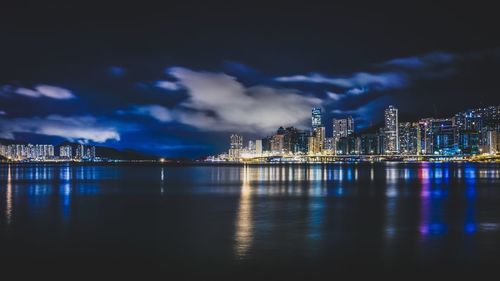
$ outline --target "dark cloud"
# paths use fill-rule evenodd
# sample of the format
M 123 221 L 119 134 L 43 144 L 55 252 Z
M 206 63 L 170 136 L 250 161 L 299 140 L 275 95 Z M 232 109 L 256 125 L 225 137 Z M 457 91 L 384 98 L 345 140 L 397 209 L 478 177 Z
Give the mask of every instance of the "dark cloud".
M 10 86 L 12 85 L 4 85 L 0 91 L 7 95 L 11 94 L 15 94 L 27 97 L 34 98 L 40 98 L 42 97 L 63 100 L 76 98 L 76 96 L 69 90 L 61 87 L 49 85 L 41 84 L 37 84 L 33 88 Z
M 13 139 L 16 133 L 28 133 L 51 136 L 55 136 L 74 141 L 81 141 L 85 142 L 92 141 L 98 143 L 102 143 L 109 140 L 120 141 L 120 135 L 117 129 L 114 125 L 106 125 L 107 121 L 90 116 L 70 116 L 70 117 L 55 115 L 52 115 L 42 118 L 37 117 L 5 119 L 0 117 L 0 137 L 9 139 Z

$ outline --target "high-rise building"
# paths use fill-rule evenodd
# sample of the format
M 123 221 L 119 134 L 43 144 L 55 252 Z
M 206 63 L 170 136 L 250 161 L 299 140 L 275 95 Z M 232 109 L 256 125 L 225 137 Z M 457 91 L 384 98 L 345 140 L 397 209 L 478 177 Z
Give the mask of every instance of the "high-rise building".
M 354 155 L 359 154 L 359 153 L 361 149 L 361 140 L 356 137 L 351 135 L 351 136 L 339 138 L 336 143 L 336 155 Z
M 324 145 L 324 153 L 328 155 L 332 155 L 334 153 L 335 149 L 335 143 L 334 138 L 325 138 Z
M 88 160 L 94 160 L 96 156 L 95 147 L 96 146 L 88 146 L 85 151 L 85 159 Z
M 399 151 L 399 143 L 398 120 L 398 109 L 391 105 L 385 110 L 385 116 L 384 120 L 385 128 L 384 132 L 385 134 L 385 145 L 384 154 L 397 154 Z
M 71 145 L 62 145 L 64 146 L 60 146 L 59 151 L 59 156 L 62 158 L 67 159 L 71 159 L 72 157 L 72 149 Z
M 4 157 L 8 157 L 6 156 L 7 154 L 7 146 L 2 144 L 0 144 L 0 155 Z
M 308 143 L 309 147 L 309 154 L 317 154 L 322 152 L 324 148 L 325 136 L 325 127 L 318 127 L 314 128 Z
M 379 154 L 379 138 L 378 134 L 373 133 L 371 134 L 365 134 L 361 135 L 361 150 L 360 154 L 367 155 L 372 155 Z
M 75 154 L 75 158 L 79 159 L 83 159 L 85 156 L 85 149 L 83 144 L 78 144 L 76 148 Z
M 262 141 L 261 139 L 257 139 L 256 141 L 255 139 L 255 152 L 257 155 L 261 155 L 263 152 L 263 148 Z
M 461 131 L 458 137 L 458 145 L 459 151 L 456 153 L 470 155 L 474 154 L 478 154 L 480 150 L 479 141 L 479 133 L 475 131 Z M 435 151 L 438 153 L 441 151 L 437 150 Z
M 270 149 L 271 147 L 271 152 L 280 154 L 284 152 L 284 135 L 282 134 L 276 134 L 271 138 Z
M 385 128 L 379 128 L 377 136 L 378 136 L 378 154 L 383 154 L 387 153 L 385 152 L 386 144 L 385 146 L 386 139 L 385 132 Z
M 427 118 L 423 119 L 420 119 L 418 123 L 420 136 L 419 142 L 420 144 L 420 154 L 426 155 L 427 154 L 432 154 L 432 149 L 430 134 L 431 128 L 430 123 L 431 125 L 432 118 Z
M 255 150 L 255 142 L 253 140 L 249 140 L 248 145 L 248 149 L 249 151 L 254 152 Z
M 455 114 L 454 119 L 457 131 L 456 135 L 458 142 L 462 142 L 469 137 L 467 136 L 462 137 L 462 135 L 469 135 L 475 132 L 478 134 L 478 145 L 482 147 L 486 146 L 488 142 L 488 132 L 493 131 L 500 132 L 500 106 L 489 106 L 483 108 L 471 109 Z M 467 147 L 466 150 L 474 149 L 471 147 Z
M 299 130 L 298 133 L 297 140 L 297 144 L 294 152 L 297 153 L 306 154 L 308 151 L 309 142 L 309 138 L 311 134 L 311 132 L 307 130 Z
M 438 155 L 449 155 L 458 153 L 459 148 L 456 139 L 456 128 L 452 119 L 446 118 L 442 119 L 431 119 L 428 139 L 430 144 L 430 153 Z
M 354 132 L 354 122 L 353 118 L 350 116 L 344 119 L 333 119 L 333 138 L 334 138 L 338 139 L 342 137 L 346 137 L 352 135 Z
M 321 108 L 313 108 L 312 111 L 312 128 L 314 129 L 322 126 L 322 117 Z
M 418 155 L 421 153 L 420 132 L 419 123 L 407 122 L 400 122 L 399 125 L 399 150 L 401 154 L 410 155 Z
M 270 148 L 271 138 L 273 138 L 268 136 L 266 137 L 262 139 L 261 138 L 262 146 L 262 151 L 265 152 L 270 152 L 271 150 Z
M 241 151 L 243 148 L 243 137 L 239 135 L 235 134 L 232 134 L 230 137 L 230 142 L 229 157 L 232 161 L 233 160 L 239 159 L 241 152 Z
M 500 152 L 500 134 L 498 131 L 490 130 L 487 133 L 486 143 L 481 148 L 483 153 L 495 154 L 499 152 Z
M 295 153 L 297 149 L 298 138 L 299 130 L 293 127 L 287 127 L 283 132 L 284 136 L 284 140 L 283 149 L 285 153 Z

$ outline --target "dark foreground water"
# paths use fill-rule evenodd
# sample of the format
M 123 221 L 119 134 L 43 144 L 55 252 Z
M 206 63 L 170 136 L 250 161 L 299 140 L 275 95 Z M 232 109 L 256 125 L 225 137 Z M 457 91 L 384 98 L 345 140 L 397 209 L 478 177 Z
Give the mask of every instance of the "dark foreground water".
M 45 164 L 0 165 L 0 268 L 4 277 L 8 273 L 18 276 L 32 273 L 70 279 L 83 276 L 138 277 L 160 276 L 181 279 L 220 280 L 333 279 L 337 276 L 378 276 L 427 277 L 496 274 L 500 267 L 500 164 L 364 164 L 229 166 L 81 165 Z

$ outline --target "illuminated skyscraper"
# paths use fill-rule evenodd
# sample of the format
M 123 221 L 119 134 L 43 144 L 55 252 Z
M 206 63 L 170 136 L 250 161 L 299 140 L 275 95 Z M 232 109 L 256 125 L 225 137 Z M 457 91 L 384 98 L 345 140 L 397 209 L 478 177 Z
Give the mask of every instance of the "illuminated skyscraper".
M 64 145 L 59 148 L 59 156 L 62 158 L 67 159 L 71 159 L 72 157 L 72 149 L 71 145 Z
M 275 134 L 271 139 L 270 148 L 271 146 L 271 152 L 276 153 L 283 153 L 284 151 L 284 135 L 282 134 Z
M 325 127 L 318 127 L 313 130 L 311 137 L 309 139 L 309 154 L 315 154 L 320 153 L 322 152 L 324 148 L 325 138 Z
M 255 153 L 258 155 L 262 154 L 263 150 L 262 141 L 261 139 L 257 139 L 256 141 L 255 139 Z
M 312 128 L 314 129 L 322 126 L 322 117 L 321 108 L 313 108 L 312 111 Z
M 76 149 L 75 153 L 75 157 L 78 159 L 81 159 L 85 157 L 85 151 L 84 146 L 83 144 L 79 144 Z
M 239 135 L 235 134 L 232 134 L 230 137 L 230 141 L 229 158 L 233 160 L 239 159 L 241 151 L 243 148 L 243 137 Z
M 433 154 L 448 155 L 457 153 L 458 147 L 456 140 L 456 128 L 452 119 L 448 118 L 442 119 L 430 119 L 430 124 L 429 126 L 427 139 L 429 144 L 427 151 L 427 153 Z M 475 133 L 475 136 L 472 136 L 472 140 L 465 143 L 475 143 L 477 139 L 477 133 Z M 475 146 L 477 147 L 477 143 Z
M 405 122 L 401 122 L 399 125 L 399 150 L 401 154 L 412 155 L 418 155 L 422 152 L 421 145 L 421 139 L 420 132 L 419 123 Z
M 398 122 L 398 109 L 391 105 L 385 110 L 385 116 L 384 121 L 385 127 L 384 132 L 385 136 L 385 140 L 384 144 L 385 146 L 384 153 L 389 154 L 395 154 L 399 152 L 399 145 Z
M 349 136 L 354 133 L 354 123 L 353 118 L 350 116 L 345 119 L 333 119 L 333 138 L 338 140 L 340 138 Z

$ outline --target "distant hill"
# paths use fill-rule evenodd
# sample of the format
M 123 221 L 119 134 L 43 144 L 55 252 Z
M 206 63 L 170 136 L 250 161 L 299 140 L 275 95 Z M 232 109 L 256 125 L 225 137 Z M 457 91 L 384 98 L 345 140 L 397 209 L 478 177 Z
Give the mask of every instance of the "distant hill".
M 119 160 L 157 160 L 159 157 L 152 155 L 150 155 L 139 152 L 129 149 L 119 150 L 114 148 L 106 147 L 102 147 L 96 146 L 96 154 L 98 157 Z
M 130 149 L 119 150 L 114 148 L 102 146 L 96 146 L 96 156 L 101 158 L 105 158 L 117 160 L 156 160 L 160 157 L 153 155 L 146 154 Z M 66 141 L 55 146 L 57 152 L 61 146 L 66 145 L 71 145 L 74 151 L 79 144 L 70 142 Z

